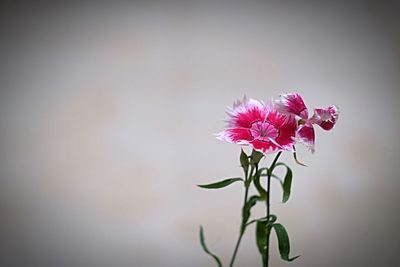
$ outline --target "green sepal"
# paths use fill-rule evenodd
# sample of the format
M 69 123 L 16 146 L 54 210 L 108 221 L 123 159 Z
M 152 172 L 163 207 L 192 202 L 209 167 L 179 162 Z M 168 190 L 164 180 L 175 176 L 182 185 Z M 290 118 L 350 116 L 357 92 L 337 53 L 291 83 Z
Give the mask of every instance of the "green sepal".
M 199 234 L 200 238 L 200 242 L 203 249 L 207 254 L 214 258 L 218 265 L 218 267 L 222 267 L 222 264 L 219 258 L 214 254 L 209 251 L 205 243 L 205 240 L 203 231 L 203 227 L 201 226 L 200 225 L 200 230 Z
M 273 227 L 275 231 L 277 236 L 278 242 L 279 251 L 282 259 L 286 261 L 292 261 L 301 256 L 299 255 L 291 258 L 289 257 L 290 251 L 290 246 L 289 237 L 287 232 L 283 225 L 282 225 L 278 223 L 274 223 L 273 225 L 272 223 L 272 229 Z
M 249 156 L 245 153 L 243 149 L 241 149 L 240 160 L 241 166 L 245 172 L 246 173 L 248 172 L 249 166 L 250 162 L 249 164 Z
M 250 163 L 253 166 L 259 165 L 258 164 L 264 155 L 264 154 L 254 149 L 253 149 L 252 153 L 250 157 L 251 158 Z
M 243 179 L 241 178 L 229 178 L 218 182 L 202 185 L 196 185 L 199 187 L 207 189 L 217 189 L 225 187 L 235 182 L 239 181 L 243 181 Z

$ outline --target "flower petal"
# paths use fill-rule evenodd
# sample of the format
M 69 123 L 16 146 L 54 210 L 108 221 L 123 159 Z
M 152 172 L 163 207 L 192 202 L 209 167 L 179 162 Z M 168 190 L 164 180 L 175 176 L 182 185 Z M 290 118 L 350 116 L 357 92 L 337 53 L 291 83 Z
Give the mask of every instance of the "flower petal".
M 280 148 L 275 144 L 273 142 L 269 141 L 253 140 L 251 143 L 254 149 L 265 154 L 268 154 L 273 153 L 281 149 Z
M 292 115 L 287 115 L 280 113 L 275 110 L 270 110 L 269 115 L 268 113 L 267 121 L 276 127 L 279 131 L 279 135 L 275 139 L 276 143 L 280 146 L 281 150 L 287 150 L 291 151 L 293 146 L 295 142 L 295 135 L 297 124 L 295 117 Z
M 230 128 L 242 127 L 243 128 L 250 128 L 253 123 L 264 119 L 267 113 L 266 108 L 264 104 L 256 100 L 252 99 L 248 99 L 244 96 L 243 101 L 239 101 L 235 102 L 233 108 L 228 110 L 228 114 L 230 118 L 228 122 Z
M 250 135 L 249 129 L 241 128 L 229 128 L 216 135 L 216 138 L 222 141 L 226 141 L 226 142 L 244 145 L 248 145 L 254 138 Z
M 304 144 L 310 149 L 313 154 L 315 150 L 314 146 L 315 144 L 315 134 L 314 129 L 311 123 L 305 123 L 307 124 L 301 125 L 299 126 L 297 132 L 297 137 L 296 139 L 300 142 Z
M 284 114 L 277 111 L 274 106 L 270 104 L 266 105 L 259 101 L 251 99 L 243 98 L 243 101 L 236 101 L 233 106 L 233 107 L 228 113 L 230 117 L 227 129 L 217 135 L 217 139 L 241 145 L 252 145 L 255 149 L 264 153 L 271 153 L 276 151 L 289 150 L 291 151 L 295 140 L 295 135 L 297 127 L 297 123 L 293 114 Z
M 306 120 L 308 119 L 308 110 L 304 103 L 304 102 L 301 96 L 297 93 L 290 93 L 286 94 L 282 94 L 280 95 L 280 99 L 275 101 L 275 107 L 281 112 L 287 114 L 291 114 L 299 116 L 303 119 Z
M 318 124 L 322 129 L 327 130 L 331 130 L 334 126 L 336 122 L 338 119 L 339 111 L 337 107 L 335 106 L 330 106 L 326 108 L 315 108 L 314 110 L 314 114 L 310 121 L 312 123 Z

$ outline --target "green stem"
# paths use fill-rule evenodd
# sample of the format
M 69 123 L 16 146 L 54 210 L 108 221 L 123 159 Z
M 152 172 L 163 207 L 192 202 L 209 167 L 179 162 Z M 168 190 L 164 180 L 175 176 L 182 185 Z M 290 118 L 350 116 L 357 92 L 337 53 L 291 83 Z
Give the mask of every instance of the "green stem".
M 270 213 L 270 188 L 272 173 L 275 166 L 282 152 L 278 152 L 278 153 L 273 161 L 270 166 L 268 170 L 267 183 L 267 192 L 268 192 L 266 200 L 266 209 L 267 223 L 267 227 L 269 227 Z M 270 227 L 267 232 L 266 241 L 267 246 L 266 249 L 266 254 L 265 267 L 268 267 L 269 265 L 269 251 L 270 245 L 269 247 Z
M 239 236 L 237 241 L 235 247 L 231 260 L 229 267 L 232 267 L 234 264 L 235 260 L 241 241 L 246 227 L 245 223 L 242 218 Z M 255 168 L 251 167 L 250 173 L 248 177 L 248 173 L 245 173 L 245 191 L 244 202 L 242 210 L 243 210 L 248 200 L 248 193 L 250 185 L 249 183 L 248 185 L 248 180 L 253 174 L 254 169 Z

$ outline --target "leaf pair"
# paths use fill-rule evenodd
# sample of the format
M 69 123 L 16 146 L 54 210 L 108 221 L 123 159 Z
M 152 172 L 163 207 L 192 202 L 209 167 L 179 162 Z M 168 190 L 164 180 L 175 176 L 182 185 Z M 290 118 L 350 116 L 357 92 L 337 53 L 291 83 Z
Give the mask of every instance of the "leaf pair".
M 300 255 L 291 258 L 289 257 L 290 251 L 290 244 L 288 234 L 285 228 L 280 223 L 275 223 L 276 216 L 273 218 L 270 217 L 270 220 L 258 220 L 256 227 L 256 241 L 258 249 L 262 257 L 263 267 L 268 260 L 267 255 L 267 249 L 268 249 L 267 245 L 269 236 L 272 228 L 274 229 L 277 236 L 279 249 L 280 254 L 282 259 L 286 261 L 292 261 L 299 257 Z
M 291 187 L 293 175 L 293 173 L 290 167 L 284 163 L 280 162 L 275 164 L 273 168 L 270 170 L 267 168 L 263 168 L 259 170 L 259 176 L 266 176 L 271 175 L 271 177 L 276 178 L 280 183 L 282 187 L 283 191 L 282 202 L 285 203 L 289 200 L 290 195 L 291 191 Z M 286 173 L 284 178 L 283 181 L 277 176 L 276 175 L 272 173 L 274 169 L 279 166 L 284 166 L 286 169 Z M 257 182 L 255 177 L 255 183 L 256 187 L 260 194 L 261 195 L 262 193 L 258 187 L 257 188 L 257 183 L 259 184 L 259 182 Z M 264 174 L 263 171 L 267 171 Z
M 257 201 L 259 201 L 263 199 L 259 197 L 261 196 L 254 195 L 250 197 L 243 207 L 242 214 L 242 223 L 241 232 L 244 233 L 248 221 L 251 215 L 251 208 L 256 205 Z

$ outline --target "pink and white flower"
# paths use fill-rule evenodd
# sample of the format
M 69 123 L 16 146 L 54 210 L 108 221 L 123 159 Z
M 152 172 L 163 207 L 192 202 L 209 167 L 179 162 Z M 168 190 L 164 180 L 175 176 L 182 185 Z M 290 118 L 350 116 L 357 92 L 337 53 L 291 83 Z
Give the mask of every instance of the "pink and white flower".
M 293 115 L 280 113 L 271 105 L 266 105 L 256 100 L 244 97 L 242 101 L 237 100 L 234 104 L 232 109 L 228 110 L 229 119 L 227 128 L 216 136 L 218 139 L 232 143 L 243 145 L 251 145 L 255 149 L 264 153 L 270 153 L 285 150 L 292 150 L 292 147 L 295 141 L 294 138 L 297 127 L 297 123 Z
M 326 108 L 315 108 L 313 117 L 309 120 L 318 125 L 323 129 L 326 130 L 331 130 L 334 126 L 338 118 L 338 116 L 339 112 L 337 107 L 335 106 L 330 106 Z
M 275 107 L 277 110 L 286 114 L 291 114 L 299 117 L 298 124 L 299 125 L 296 132 L 296 138 L 298 142 L 304 143 L 313 153 L 315 149 L 315 136 L 313 124 L 317 124 L 323 129 L 328 131 L 332 129 L 338 119 L 339 112 L 337 106 L 330 106 L 326 108 L 315 108 L 313 116 L 310 119 L 308 116 L 308 110 L 301 96 L 297 93 L 289 93 L 280 95 L 280 99 L 275 101 Z

